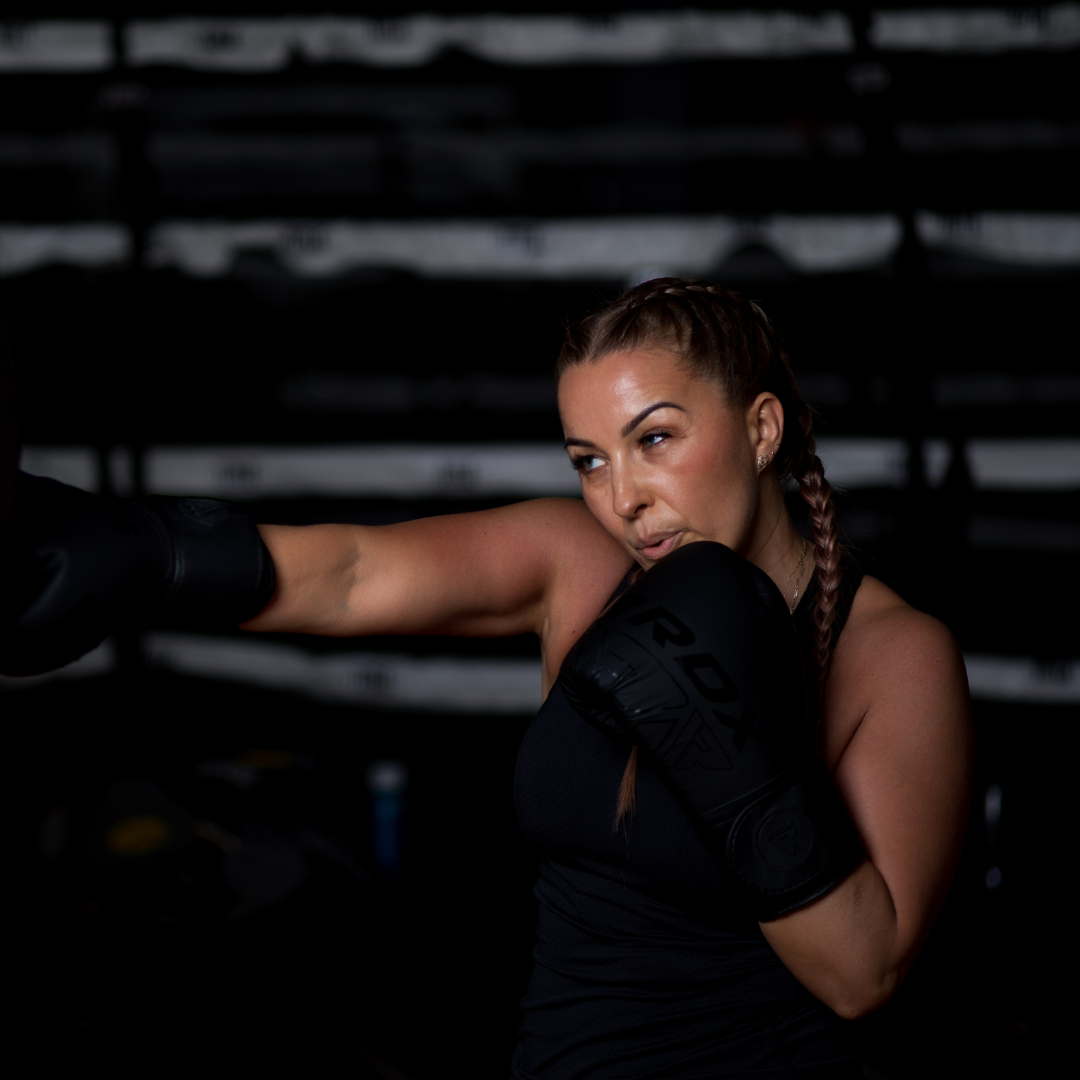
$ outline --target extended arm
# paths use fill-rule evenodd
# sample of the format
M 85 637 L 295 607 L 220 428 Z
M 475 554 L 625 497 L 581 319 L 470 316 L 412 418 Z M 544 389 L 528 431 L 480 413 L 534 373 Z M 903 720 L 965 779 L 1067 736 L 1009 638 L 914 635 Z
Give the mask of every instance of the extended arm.
M 557 667 L 571 637 L 589 623 L 625 569 L 625 555 L 579 500 L 543 499 L 483 512 L 436 517 L 385 527 L 326 525 L 305 527 L 255 526 L 242 509 L 213 500 L 157 497 L 146 501 L 104 499 L 42 478 L 20 476 L 12 521 L 0 549 L 0 672 L 23 675 L 52 670 L 78 658 L 120 627 L 162 623 L 204 629 L 241 628 L 338 636 L 435 633 L 488 636 L 535 632 L 543 636 L 547 658 Z
M 761 924 L 763 932 L 786 965 L 806 987 L 843 1017 L 855 1018 L 885 1003 L 911 966 L 945 898 L 959 855 L 970 797 L 972 752 L 968 694 L 962 658 L 951 634 L 940 623 L 903 605 L 886 604 L 843 636 L 835 658 L 825 703 L 825 717 L 841 715 L 854 701 L 865 707 L 853 735 L 844 723 L 825 724 L 825 757 L 834 768 L 834 779 L 860 833 L 869 859 L 828 895 L 786 916 Z
M 247 630 L 309 633 L 333 636 L 434 633 L 468 636 L 498 636 L 529 632 L 542 633 L 554 593 L 563 591 L 568 580 L 599 579 L 594 611 L 600 607 L 626 560 L 580 502 L 564 499 L 541 499 L 487 511 L 437 517 L 380 527 L 333 525 L 299 527 L 259 526 L 276 568 L 277 586 L 273 599 L 260 614 L 242 625 Z

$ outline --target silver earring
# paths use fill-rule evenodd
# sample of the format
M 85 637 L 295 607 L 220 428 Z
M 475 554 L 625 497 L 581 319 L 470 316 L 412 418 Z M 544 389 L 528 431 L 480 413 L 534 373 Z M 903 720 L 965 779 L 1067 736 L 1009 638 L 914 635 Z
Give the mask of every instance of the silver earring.
M 759 471 L 764 469 L 769 463 L 770 457 L 763 455 L 759 455 L 757 458 L 757 466 Z

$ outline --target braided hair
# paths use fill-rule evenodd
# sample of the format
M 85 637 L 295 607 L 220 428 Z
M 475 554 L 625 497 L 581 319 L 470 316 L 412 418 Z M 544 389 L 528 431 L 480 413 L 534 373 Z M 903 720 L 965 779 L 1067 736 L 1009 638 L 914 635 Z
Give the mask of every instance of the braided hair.
M 832 492 L 816 449 L 811 408 L 803 401 L 785 351 L 770 320 L 758 305 L 730 288 L 689 279 L 666 277 L 640 283 L 568 327 L 556 364 L 556 380 L 571 367 L 599 360 L 612 353 L 652 347 L 672 351 L 698 378 L 718 384 L 731 404 L 746 407 L 762 392 L 774 393 L 782 405 L 787 423 L 774 462 L 781 482 L 794 481 L 808 506 L 817 582 L 812 616 L 818 696 L 823 691 L 834 644 L 833 626 L 842 574 Z M 624 775 L 615 822 L 633 810 L 636 773 L 636 746 Z M 816 745 L 819 733 L 811 732 Z

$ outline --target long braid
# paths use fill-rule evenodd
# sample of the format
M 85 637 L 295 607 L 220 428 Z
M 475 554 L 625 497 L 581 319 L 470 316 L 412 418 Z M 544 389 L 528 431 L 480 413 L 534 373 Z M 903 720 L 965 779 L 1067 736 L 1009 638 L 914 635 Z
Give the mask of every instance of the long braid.
M 817 589 L 812 619 L 815 628 L 814 643 L 814 657 L 818 672 L 818 694 L 822 693 L 830 664 L 833 646 L 833 626 L 839 589 L 842 581 L 841 562 L 841 550 L 835 524 L 835 513 L 831 486 L 825 478 L 821 461 L 814 451 L 814 440 L 811 434 L 809 445 L 810 466 L 798 478 L 801 497 L 808 503 L 817 575 Z
M 835 507 L 832 497 L 832 487 L 824 475 L 824 466 L 817 455 L 812 410 L 799 398 L 793 419 L 801 435 L 801 453 L 792 456 L 789 466 L 790 475 L 797 481 L 801 498 L 808 505 L 817 581 L 816 595 L 811 616 L 814 627 L 814 659 L 817 670 L 817 693 L 820 699 L 828 673 L 833 647 L 833 627 L 838 594 L 842 581 L 842 553 L 835 522 Z
M 817 583 L 812 619 L 814 627 L 814 659 L 818 672 L 816 692 L 820 700 L 830 665 L 837 600 L 842 580 L 841 551 L 836 529 L 832 492 L 816 449 L 811 408 L 802 400 L 788 357 L 771 322 L 759 306 L 732 289 L 691 279 L 659 278 L 636 286 L 568 328 L 556 366 L 556 377 L 577 364 L 594 362 L 613 352 L 656 346 L 673 350 L 699 377 L 719 383 L 730 401 L 738 405 L 751 403 L 762 391 L 776 394 L 788 419 L 774 465 L 780 480 L 794 479 L 809 510 Z M 634 810 L 638 754 L 635 746 L 630 755 L 619 790 L 615 825 Z M 810 735 L 819 746 L 819 730 Z

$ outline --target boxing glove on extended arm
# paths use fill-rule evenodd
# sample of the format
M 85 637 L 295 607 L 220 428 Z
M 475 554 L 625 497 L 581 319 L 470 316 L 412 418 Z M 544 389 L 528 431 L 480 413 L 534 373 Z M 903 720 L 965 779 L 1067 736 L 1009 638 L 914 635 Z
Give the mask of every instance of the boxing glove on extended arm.
M 582 637 L 564 661 L 560 678 L 569 703 L 592 725 L 617 733 L 649 752 L 672 790 L 685 805 L 717 860 L 728 868 L 740 894 L 757 919 L 765 922 L 795 909 L 828 892 L 860 863 L 864 854 L 854 826 L 824 766 L 812 752 L 806 729 L 805 689 L 796 633 L 779 591 L 765 574 L 720 544 L 699 541 L 676 550 L 642 576 Z
M 23 676 L 51 670 L 77 659 L 119 627 L 155 620 L 204 628 L 233 627 L 262 610 L 274 594 L 274 563 L 253 522 L 245 513 L 225 503 L 210 499 L 155 497 L 142 501 L 101 498 L 47 479 L 20 474 L 16 482 L 14 512 L 0 552 L 0 673 Z

